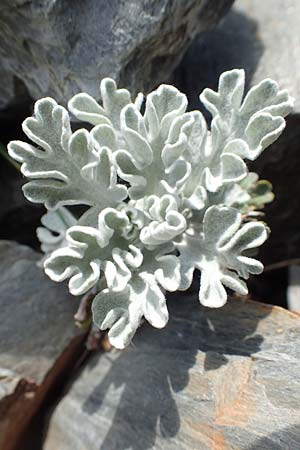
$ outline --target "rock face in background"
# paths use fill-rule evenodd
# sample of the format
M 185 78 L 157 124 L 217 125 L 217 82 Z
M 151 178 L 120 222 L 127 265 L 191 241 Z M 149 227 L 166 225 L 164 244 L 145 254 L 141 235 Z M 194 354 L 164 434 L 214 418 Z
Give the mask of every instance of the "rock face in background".
M 39 243 L 36 236 L 36 229 L 40 224 L 40 218 L 45 210 L 43 206 L 39 204 L 33 204 L 26 200 L 21 189 L 24 183 L 24 179 L 18 170 L 5 160 L 0 158 L 0 217 L 0 239 L 10 239 L 35 248 L 39 248 Z
M 27 92 L 34 99 L 50 95 L 63 104 L 74 94 L 84 90 L 98 98 L 99 80 L 107 75 L 113 77 L 123 85 L 130 88 L 135 92 L 140 90 L 147 91 L 155 85 L 164 81 L 169 76 L 197 32 L 203 32 L 213 27 L 234 1 L 232 0 L 129 0 L 125 2 L 120 0 L 55 0 L 2 0 L 0 7 L 0 67 L 1 75 L 0 98 L 0 109 L 26 100 Z
M 196 292 L 190 296 L 182 294 L 169 298 L 170 322 L 164 330 L 156 330 L 146 325 L 142 326 L 128 350 L 94 356 L 72 385 L 53 413 L 43 450 L 122 450 L 126 449 L 139 450 L 193 450 L 290 450 L 300 448 L 300 382 L 299 378 L 300 338 L 300 316 L 279 308 L 236 299 L 229 302 L 222 310 L 210 310 L 199 306 Z
M 125 2 L 120 0 L 24 0 L 1 0 L 0 5 L 0 69 L 1 73 L 0 94 L 0 143 L 6 144 L 10 139 L 22 139 L 21 122 L 32 113 L 32 100 L 49 95 L 65 105 L 72 95 L 83 90 L 99 98 L 99 80 L 106 76 L 112 76 L 134 91 L 147 90 L 166 80 L 197 32 L 203 32 L 212 28 L 229 8 L 234 0 L 188 0 L 184 2 L 177 0 L 130 0 Z M 21 189 L 24 178 L 0 158 L 0 182 L 1 194 L 0 217 L 0 238 L 16 240 L 20 243 L 36 247 L 35 230 L 43 211 L 42 205 L 33 205 L 24 199 Z
M 85 336 L 76 329 L 72 318 L 78 303 L 68 294 L 65 286 L 52 283 L 37 265 L 41 255 L 28 248 L 9 241 L 0 241 L 0 282 L 1 288 L 0 305 L 1 315 L 0 338 L 0 448 L 7 450 L 14 449 L 17 442 L 28 423 L 42 403 L 49 391 L 59 382 L 61 383 L 84 350 L 83 343 Z
M 296 100 L 294 111 L 287 119 L 287 127 L 281 138 L 261 155 L 255 163 L 253 169 L 258 171 L 262 177 L 272 181 L 276 199 L 267 209 L 267 220 L 272 230 L 271 236 L 262 249 L 262 255 L 265 263 L 277 262 L 289 258 L 300 257 L 300 204 L 299 200 L 300 184 L 300 63 L 299 53 L 300 45 L 300 31 L 299 27 L 300 3 L 296 0 L 237 0 L 228 15 L 214 31 L 207 34 L 204 39 L 200 37 L 193 43 L 176 72 L 173 81 L 182 90 L 187 93 L 193 107 L 199 108 L 198 94 L 206 87 L 216 89 L 219 76 L 223 71 L 235 68 L 244 68 L 246 72 L 248 88 L 265 78 L 269 77 L 277 81 L 282 89 L 286 88 Z

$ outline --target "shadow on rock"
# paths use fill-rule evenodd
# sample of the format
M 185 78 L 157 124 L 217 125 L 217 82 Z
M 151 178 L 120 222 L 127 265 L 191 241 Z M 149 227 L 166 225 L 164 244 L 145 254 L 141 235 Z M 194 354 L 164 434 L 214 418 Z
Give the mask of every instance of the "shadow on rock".
M 260 438 L 250 447 L 246 450 L 295 450 L 300 448 L 300 424 L 297 424 L 277 431 L 271 434 L 267 437 Z
M 188 50 L 185 55 L 181 63 L 175 72 L 172 81 L 178 88 L 187 94 L 190 104 L 190 109 L 199 109 L 200 104 L 199 99 L 199 95 L 205 87 L 209 87 L 213 89 L 217 89 L 219 76 L 223 72 L 235 68 L 244 68 L 246 72 L 246 89 L 247 89 L 253 75 L 263 52 L 263 44 L 259 39 L 257 33 L 257 23 L 233 8 L 216 28 L 210 32 L 204 35 L 200 34 Z
M 93 415 L 101 408 L 104 420 L 107 419 L 109 429 L 99 450 L 113 449 L 122 450 L 129 448 L 133 450 L 147 450 L 154 447 L 157 435 L 164 438 L 173 438 L 180 430 L 180 415 L 176 401 L 177 395 L 184 396 L 183 392 L 189 381 L 189 370 L 193 367 L 202 372 L 217 369 L 228 362 L 228 355 L 237 355 L 248 356 L 260 350 L 263 337 L 255 333 L 258 322 L 270 313 L 266 308 L 259 309 L 259 313 L 249 316 L 249 304 L 238 300 L 231 301 L 221 310 L 210 310 L 199 306 L 196 292 L 190 295 L 182 294 L 170 296 L 169 302 L 170 318 L 168 326 L 162 330 L 155 330 L 147 325 L 143 325 L 129 348 L 122 352 L 112 352 L 99 361 L 101 379 L 84 402 L 82 408 L 84 412 Z M 98 363 L 99 355 L 90 361 L 90 369 Z M 201 352 L 205 352 L 204 363 L 198 356 Z

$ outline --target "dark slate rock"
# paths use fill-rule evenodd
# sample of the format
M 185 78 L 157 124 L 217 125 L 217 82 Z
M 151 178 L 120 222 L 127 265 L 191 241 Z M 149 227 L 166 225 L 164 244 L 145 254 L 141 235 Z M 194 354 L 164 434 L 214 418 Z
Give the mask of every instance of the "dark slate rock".
M 125 2 L 120 0 L 74 0 L 70 2 L 66 0 L 2 0 L 0 7 L 0 66 L 2 81 L 0 88 L 0 108 L 22 102 L 26 96 L 26 89 L 33 99 L 48 95 L 52 96 L 58 101 L 64 103 L 74 94 L 82 90 L 98 97 L 99 80 L 106 76 L 112 76 L 123 85 L 131 88 L 135 93 L 139 90 L 148 90 L 168 77 L 197 32 L 203 32 L 211 28 L 229 8 L 233 0 L 165 0 L 130 0 Z
M 191 46 L 173 77 L 173 82 L 189 96 L 192 108 L 199 107 L 198 94 L 206 87 L 217 88 L 218 78 L 223 71 L 235 68 L 244 68 L 246 72 L 248 88 L 267 77 L 275 79 L 282 88 L 286 88 L 296 100 L 294 111 L 287 119 L 287 127 L 281 138 L 267 150 L 255 163 L 252 168 L 260 173 L 261 177 L 271 180 L 276 197 L 274 202 L 266 208 L 268 221 L 272 230 L 271 236 L 263 248 L 262 255 L 265 263 L 271 263 L 290 258 L 299 257 L 300 241 L 300 204 L 299 200 L 300 184 L 300 154 L 299 150 L 300 134 L 300 61 L 299 57 L 300 39 L 299 19 L 300 13 L 300 3 L 296 0 L 237 0 L 229 13 L 214 31 L 208 33 L 204 39 L 200 36 Z
M 58 405 L 51 419 L 43 450 L 151 450 L 189 450 L 193 449 L 210 450 L 288 450 L 300 448 L 300 386 L 299 371 L 300 345 L 300 316 L 277 307 L 271 307 L 258 303 L 233 299 L 221 310 L 211 310 L 200 307 L 195 294 L 183 294 L 170 297 L 169 304 L 171 312 L 169 325 L 163 330 L 156 330 L 147 325 L 141 327 L 131 346 L 123 352 L 115 351 L 94 356 L 82 371 Z
M 36 229 L 40 224 L 40 218 L 45 212 L 44 206 L 30 203 L 23 195 L 22 189 L 25 179 L 18 170 L 0 156 L 0 208 L 0 239 L 7 239 L 16 241 L 22 244 L 25 244 L 35 248 L 39 248 L 39 242 L 36 235 Z
M 69 370 L 82 352 L 84 335 L 77 330 L 74 325 L 73 316 L 78 302 L 68 294 L 65 286 L 53 283 L 46 277 L 37 263 L 41 256 L 29 248 L 12 242 L 0 241 L 0 283 L 1 287 L 0 304 L 1 316 L 0 339 L 0 448 L 7 450 L 13 449 L 19 437 L 49 391 L 55 384 L 57 379 Z

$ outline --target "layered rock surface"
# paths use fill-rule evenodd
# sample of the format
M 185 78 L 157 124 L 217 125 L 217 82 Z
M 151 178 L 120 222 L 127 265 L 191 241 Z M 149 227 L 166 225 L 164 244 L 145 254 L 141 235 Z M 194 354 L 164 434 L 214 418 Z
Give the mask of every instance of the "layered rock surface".
M 300 316 L 276 307 L 270 307 L 258 303 L 233 299 L 221 310 L 211 310 L 200 307 L 195 294 L 181 294 L 169 299 L 171 318 L 167 327 L 160 332 L 144 324 L 129 348 L 122 352 L 114 351 L 104 354 L 96 354 L 74 382 L 55 410 L 51 419 L 44 446 L 44 450 L 122 450 L 126 449 L 143 450 L 155 449 L 166 450 L 189 450 L 193 449 L 210 450 L 288 450 L 300 447 L 300 393 L 299 367 L 300 351 Z
M 0 448 L 6 450 L 15 449 L 19 438 L 31 419 L 42 403 L 50 389 L 62 378 L 75 363 L 84 349 L 83 343 L 85 336 L 75 328 L 72 318 L 78 302 L 68 294 L 65 286 L 55 284 L 46 277 L 37 263 L 42 256 L 29 248 L 9 241 L 0 241 L 0 282 L 1 288 L 0 303 L 1 315 L 0 338 Z
M 74 0 L 70 2 L 63 0 L 3 0 L 0 6 L 0 67 L 2 80 L 0 88 L 0 109 L 8 106 L 26 101 L 28 92 L 33 99 L 51 95 L 59 102 L 65 104 L 73 94 L 83 91 L 99 98 L 99 80 L 109 75 L 134 92 L 141 90 L 147 91 L 158 83 L 163 82 L 169 76 L 197 32 L 202 32 L 211 28 L 229 8 L 234 0 L 154 0 L 130 0 L 125 2 L 120 0 Z

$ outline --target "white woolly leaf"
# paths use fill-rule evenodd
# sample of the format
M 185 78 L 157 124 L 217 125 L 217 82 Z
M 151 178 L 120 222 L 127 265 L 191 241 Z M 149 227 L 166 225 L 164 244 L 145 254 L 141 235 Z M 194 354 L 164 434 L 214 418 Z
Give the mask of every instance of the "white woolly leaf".
M 213 116 L 213 120 L 212 129 L 215 128 L 215 133 L 219 132 L 222 142 L 222 146 L 234 140 L 238 140 L 234 153 L 246 158 L 253 160 L 268 146 L 277 139 L 282 132 L 285 126 L 285 122 L 283 118 L 291 111 L 293 101 L 285 90 L 280 90 L 276 82 L 270 79 L 266 79 L 251 89 L 243 101 L 245 81 L 245 75 L 244 71 L 235 69 L 222 74 L 220 78 L 218 92 L 215 92 L 210 89 L 205 89 L 200 96 L 201 100 Z
M 161 195 L 168 192 L 172 192 L 186 181 L 190 170 L 189 163 L 179 156 L 184 153 L 186 143 L 189 138 L 185 135 L 191 131 L 191 127 L 186 127 L 187 121 L 191 120 L 191 115 L 186 115 L 182 120 L 187 104 L 186 97 L 172 86 L 163 85 L 146 97 L 145 115 L 141 114 L 135 106 L 131 104 L 125 107 L 121 114 L 121 131 L 128 147 L 113 153 L 118 170 L 119 176 L 130 183 L 129 194 L 131 198 L 135 200 L 152 195 Z
M 35 203 L 44 203 L 49 210 L 59 206 L 76 204 L 97 205 L 101 210 L 107 206 L 113 206 L 128 196 L 125 186 L 118 185 L 115 168 L 111 162 L 111 151 L 107 148 L 95 149 L 93 140 L 89 133 L 83 129 L 71 133 L 68 112 L 49 97 L 36 102 L 35 109 L 35 117 L 26 119 L 23 124 L 24 133 L 39 147 L 20 141 L 11 141 L 8 147 L 10 156 L 22 164 L 21 170 L 24 175 L 32 180 L 23 187 L 26 198 Z
M 144 201 L 145 214 L 150 220 L 149 224 L 147 225 L 141 230 L 140 237 L 141 242 L 146 245 L 155 246 L 171 241 L 185 230 L 186 226 L 186 219 L 178 210 L 177 202 L 174 197 L 166 194 L 160 198 L 156 196 L 150 196 Z
M 64 247 L 55 251 L 44 263 L 46 274 L 55 281 L 61 281 L 70 278 L 69 285 L 70 292 L 74 295 L 81 295 L 96 285 L 100 278 L 100 271 L 104 272 L 107 285 L 121 290 L 125 287 L 131 276 L 131 271 L 130 267 L 138 267 L 143 260 L 140 250 L 129 242 L 126 238 L 126 232 L 131 226 L 129 219 L 124 211 L 119 212 L 111 208 L 107 208 L 100 213 L 98 223 L 98 228 L 83 226 L 76 226 L 72 227 L 67 231 L 66 236 L 68 247 Z
M 101 103 L 84 93 L 77 94 L 69 101 L 69 109 L 77 119 L 94 125 L 90 131 L 81 129 L 72 133 L 68 112 L 51 98 L 36 101 L 34 116 L 25 120 L 23 130 L 32 143 L 13 141 L 8 146 L 10 156 L 22 164 L 22 173 L 31 180 L 24 186 L 25 196 L 33 202 L 44 203 L 50 211 L 45 214 L 37 233 L 46 256 L 43 268 L 53 281 L 69 280 L 69 291 L 76 296 L 91 291 L 96 295 L 92 305 L 93 319 L 101 330 L 109 329 L 108 335 L 112 344 L 120 349 L 128 345 L 144 318 L 154 327 L 163 328 L 168 320 L 165 292 L 189 288 L 195 268 L 201 272 L 199 299 L 204 306 L 219 307 L 227 301 L 227 288 L 244 295 L 247 291 L 245 280 L 252 274 L 259 274 L 263 269 L 262 264 L 250 256 L 267 238 L 266 225 L 253 220 L 262 206 L 273 199 L 271 184 L 248 171 L 244 159 L 253 160 L 280 135 L 285 125 L 284 118 L 292 108 L 292 99 L 270 79 L 264 80 L 244 95 L 244 71 L 232 70 L 221 75 L 217 92 L 205 88 L 200 98 L 213 117 L 210 129 L 200 111 L 187 112 L 187 97 L 173 86 L 162 85 L 145 97 L 140 93 L 133 103 L 127 89 L 118 89 L 114 80 L 106 78 L 100 84 Z M 78 205 L 75 219 L 64 205 Z
M 120 121 L 120 113 L 123 107 L 130 103 L 131 103 L 130 94 L 126 89 L 117 89 L 115 81 L 109 78 L 106 78 L 101 81 L 100 88 L 100 92 L 103 104 L 101 107 L 91 96 L 85 93 L 76 94 L 69 102 L 68 105 L 69 109 L 77 119 L 96 125 L 103 124 L 111 125 L 117 129 L 119 129 Z
M 138 270 L 133 272 L 133 276 L 128 282 L 126 287 L 121 292 L 114 289 L 104 289 L 97 295 L 92 304 L 93 318 L 94 322 L 103 330 L 110 328 L 108 335 L 111 342 L 114 346 L 121 349 L 128 345 L 134 334 L 140 324 L 143 317 L 153 326 L 157 328 L 163 328 L 166 324 L 168 320 L 168 313 L 164 291 L 164 288 L 174 292 L 178 287 L 180 278 L 178 259 L 173 255 L 162 256 L 155 252 L 146 251 L 144 255 L 144 260 Z
M 168 320 L 168 311 L 166 305 L 165 295 L 154 280 L 148 280 L 141 277 L 134 277 L 122 292 L 105 289 L 97 295 L 92 304 L 93 318 L 94 322 L 103 330 L 110 328 L 108 335 L 111 342 L 117 348 L 122 349 L 128 345 L 140 324 L 143 316 L 149 321 L 151 325 L 157 328 L 161 328 L 165 326 Z
M 203 231 L 198 234 L 190 235 L 186 233 L 178 245 L 182 262 L 181 268 L 182 274 L 182 288 L 186 289 L 192 281 L 192 275 L 195 268 L 201 270 L 201 278 L 199 296 L 200 301 L 204 306 L 217 307 L 222 306 L 228 299 L 223 284 L 241 294 L 247 294 L 247 289 L 245 283 L 239 277 L 246 279 L 252 274 L 262 273 L 263 266 L 260 262 L 243 254 L 245 250 L 260 246 L 267 239 L 267 232 L 264 224 L 257 222 L 251 222 L 241 226 L 242 218 L 240 213 L 234 208 L 215 206 L 211 206 L 205 213 L 203 221 Z
M 76 224 L 76 219 L 65 207 L 61 207 L 54 211 L 49 211 L 41 217 L 41 221 L 42 227 L 38 227 L 36 231 L 37 232 L 37 236 L 41 244 L 41 249 L 46 255 L 57 249 L 66 245 L 66 232 L 68 229 Z

